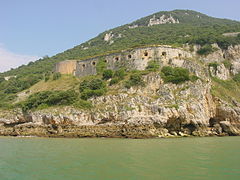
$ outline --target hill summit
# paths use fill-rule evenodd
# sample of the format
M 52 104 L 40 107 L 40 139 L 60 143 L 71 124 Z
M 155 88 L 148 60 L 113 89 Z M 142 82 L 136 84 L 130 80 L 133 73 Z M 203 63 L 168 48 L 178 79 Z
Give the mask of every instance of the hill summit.
M 133 22 L 104 32 L 92 39 L 80 45 L 51 57 L 47 57 L 1 74 L 0 79 L 0 135 L 24 135 L 78 137 L 130 137 L 134 138 L 151 137 L 196 136 L 209 136 L 240 135 L 240 34 L 240 23 L 236 21 L 214 18 L 191 10 L 176 10 L 156 13 Z

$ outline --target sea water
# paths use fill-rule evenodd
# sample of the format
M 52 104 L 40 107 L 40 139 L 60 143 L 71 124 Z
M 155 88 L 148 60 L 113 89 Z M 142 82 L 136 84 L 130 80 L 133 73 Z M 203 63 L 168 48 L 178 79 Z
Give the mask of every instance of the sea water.
M 0 180 L 82 180 L 93 180 L 97 179 L 104 180 L 143 180 L 141 179 L 171 180 L 240 180 L 240 137 L 222 137 L 200 138 L 182 138 L 160 139 L 110 139 L 106 138 L 90 139 L 82 139 L 24 138 L 0 137 Z

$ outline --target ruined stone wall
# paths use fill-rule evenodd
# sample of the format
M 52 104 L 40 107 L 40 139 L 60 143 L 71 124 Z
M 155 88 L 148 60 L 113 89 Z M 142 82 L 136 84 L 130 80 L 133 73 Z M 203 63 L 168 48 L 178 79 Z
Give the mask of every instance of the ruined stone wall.
M 149 61 L 154 60 L 158 61 L 160 65 L 164 66 L 167 65 L 178 66 L 182 66 L 184 62 L 184 59 L 191 58 L 192 54 L 180 48 L 173 48 L 169 46 L 158 46 L 154 47 L 137 48 L 132 50 L 124 51 L 119 53 L 115 53 L 104 56 L 88 59 L 80 61 L 65 61 L 61 62 L 56 65 L 56 71 L 65 74 L 73 74 L 79 77 L 89 75 L 93 75 L 97 73 L 96 66 L 99 60 L 102 59 L 107 63 L 107 68 L 109 69 L 116 70 L 122 67 L 126 68 L 129 70 L 144 70 L 148 65 Z
M 70 74 L 75 75 L 76 67 L 76 65 L 77 61 L 71 60 L 68 60 L 60 62 L 55 65 L 55 72 L 58 72 L 62 74 Z

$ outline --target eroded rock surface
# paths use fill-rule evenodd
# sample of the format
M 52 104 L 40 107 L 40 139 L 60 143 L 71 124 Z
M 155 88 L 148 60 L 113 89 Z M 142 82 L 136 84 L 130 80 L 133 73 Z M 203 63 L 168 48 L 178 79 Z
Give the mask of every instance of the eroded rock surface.
M 20 111 L 16 110 L 12 112 L 5 111 L 1 111 L 0 118 L 0 135 L 25 136 L 65 137 L 119 137 L 138 138 L 188 136 L 240 135 L 240 107 L 232 107 L 226 103 L 218 99 L 213 98 L 210 92 L 211 82 L 207 82 L 199 80 L 178 85 L 172 84 L 164 84 L 159 74 L 153 73 L 144 77 L 144 81 L 148 84 L 144 87 L 137 87 L 129 89 L 122 89 L 115 95 L 109 94 L 104 96 L 91 99 L 94 108 L 90 110 L 82 110 L 71 107 L 63 107 L 53 108 L 31 112 L 24 114 Z

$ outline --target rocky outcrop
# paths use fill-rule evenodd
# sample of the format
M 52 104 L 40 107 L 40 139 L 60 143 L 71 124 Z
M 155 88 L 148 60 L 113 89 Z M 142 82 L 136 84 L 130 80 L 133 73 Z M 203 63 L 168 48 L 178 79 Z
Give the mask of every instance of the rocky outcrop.
M 228 69 L 223 65 L 225 64 L 218 64 L 220 65 L 216 65 L 216 67 L 214 67 L 210 66 L 209 69 L 211 76 L 216 77 L 222 80 L 226 80 L 230 79 L 230 73 L 229 69 Z
M 150 19 L 149 22 L 148 26 L 150 26 L 162 24 L 179 24 L 179 20 L 178 19 L 174 19 L 170 13 L 169 17 L 168 15 L 163 15 L 158 18 L 154 15 L 153 18 Z
M 90 110 L 82 110 L 71 107 L 57 107 L 31 112 L 24 114 L 20 111 L 16 110 L 12 112 L 2 111 L 0 115 L 0 135 L 25 136 L 62 137 L 116 137 L 139 138 L 190 136 L 239 135 L 240 129 L 239 107 L 232 107 L 220 100 L 213 98 L 210 92 L 211 86 L 211 82 L 207 82 L 200 80 L 177 85 L 173 84 L 164 84 L 158 73 L 152 73 L 144 77 L 144 81 L 148 84 L 144 87 L 138 87 L 127 89 L 116 87 L 120 91 L 116 94 L 108 94 L 104 96 L 91 99 L 94 108 Z

